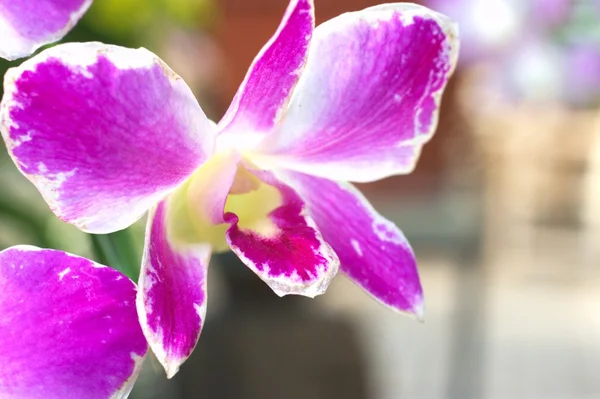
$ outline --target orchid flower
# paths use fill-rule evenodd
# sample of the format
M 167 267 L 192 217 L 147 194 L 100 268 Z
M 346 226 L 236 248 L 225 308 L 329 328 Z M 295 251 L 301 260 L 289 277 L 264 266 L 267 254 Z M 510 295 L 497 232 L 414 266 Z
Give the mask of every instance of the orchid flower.
M 57 41 L 63 38 L 90 7 L 92 0 L 44 0 L 28 1 L 0 0 L 0 58 L 12 60 L 28 56 L 43 45 Z
M 0 348 L 2 364 L 0 368 L 0 397 L 4 399 L 125 398 L 131 390 L 148 347 L 136 316 L 135 299 L 136 291 L 135 284 L 114 269 L 96 264 L 86 259 L 58 251 L 18 245 L 0 252 Z
M 440 99 L 458 57 L 457 27 L 449 18 L 414 4 L 385 4 L 341 15 L 315 28 L 313 0 L 291 0 L 278 30 L 257 55 L 224 118 L 216 125 L 207 118 L 184 81 L 151 52 L 95 43 L 65 44 L 47 50 L 7 73 L 0 113 L 0 128 L 16 167 L 35 185 L 56 215 L 88 233 L 107 233 L 128 227 L 149 210 L 145 246 L 138 285 L 137 311 L 147 342 L 171 378 L 196 346 L 205 317 L 207 269 L 211 253 L 231 250 L 278 295 L 296 294 L 313 297 L 324 292 L 339 268 L 370 295 L 391 308 L 423 317 L 423 296 L 413 252 L 401 231 L 378 213 L 349 182 L 372 182 L 393 175 L 411 172 L 422 148 L 436 129 Z

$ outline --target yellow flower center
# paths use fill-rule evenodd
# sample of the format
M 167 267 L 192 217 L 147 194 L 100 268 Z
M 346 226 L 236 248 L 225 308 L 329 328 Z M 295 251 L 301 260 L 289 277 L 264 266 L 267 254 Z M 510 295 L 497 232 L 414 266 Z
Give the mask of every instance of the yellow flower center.
M 239 217 L 238 225 L 241 229 L 253 231 L 263 236 L 273 235 L 277 228 L 267 215 L 282 203 L 281 195 L 278 189 L 263 182 L 249 171 L 234 153 L 224 152 L 216 154 L 205 163 L 180 187 L 169 197 L 167 205 L 167 232 L 171 241 L 177 243 L 209 243 L 215 252 L 223 252 L 229 249 L 225 239 L 225 234 L 230 225 L 220 220 L 223 203 L 225 199 L 224 211 L 235 213 Z

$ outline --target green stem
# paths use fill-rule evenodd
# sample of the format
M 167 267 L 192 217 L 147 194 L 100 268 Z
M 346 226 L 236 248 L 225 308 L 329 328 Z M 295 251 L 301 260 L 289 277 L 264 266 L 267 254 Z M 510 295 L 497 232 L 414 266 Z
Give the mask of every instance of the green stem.
M 36 245 L 43 247 L 48 247 L 49 245 L 45 235 L 45 225 L 42 219 L 36 215 L 23 209 L 12 202 L 4 198 L 0 197 L 0 213 L 19 222 L 25 226 L 34 234 L 36 241 Z
M 125 274 L 136 282 L 139 274 L 140 258 L 136 251 L 136 246 L 130 231 L 126 229 L 114 233 L 103 235 L 96 234 L 90 235 L 94 251 L 99 262 L 115 268 Z

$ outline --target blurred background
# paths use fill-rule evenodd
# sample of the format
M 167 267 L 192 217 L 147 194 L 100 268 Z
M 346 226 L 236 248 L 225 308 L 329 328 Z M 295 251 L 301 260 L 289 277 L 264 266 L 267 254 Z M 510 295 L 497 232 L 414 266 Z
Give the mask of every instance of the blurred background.
M 326 294 L 314 300 L 276 296 L 231 255 L 216 256 L 210 272 L 208 318 L 196 352 L 173 380 L 167 380 L 154 358 L 147 361 L 132 398 L 333 399 L 587 399 L 600 398 L 600 211 L 595 208 L 600 196 L 600 0 L 429 0 L 419 2 L 455 18 L 460 25 L 462 39 L 460 64 L 444 97 L 439 128 L 413 173 L 360 187 L 381 213 L 399 225 L 413 245 L 419 260 L 426 301 L 426 320 L 423 324 L 385 309 L 340 275 Z M 274 32 L 288 2 L 283 0 L 98 0 L 65 41 L 100 41 L 132 47 L 145 46 L 163 58 L 193 89 L 206 113 L 216 121 L 222 116 L 256 53 Z M 62 249 L 117 267 L 135 279 L 142 249 L 144 220 L 127 230 L 106 236 L 88 236 L 54 218 L 33 187 L 18 173 L 2 147 L 0 161 L 0 248 L 23 243 Z M 315 0 L 318 23 L 340 14 L 377 4 L 377 0 Z M 12 64 L 0 63 L 1 74 Z

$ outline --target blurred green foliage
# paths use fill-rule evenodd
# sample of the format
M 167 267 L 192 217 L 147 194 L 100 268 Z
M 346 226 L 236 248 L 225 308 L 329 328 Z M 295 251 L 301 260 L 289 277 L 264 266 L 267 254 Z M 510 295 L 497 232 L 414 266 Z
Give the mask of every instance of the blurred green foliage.
M 567 45 L 586 43 L 600 43 L 600 25 L 596 9 L 596 5 L 589 1 L 573 2 L 573 11 L 567 23 L 560 25 L 555 33 L 555 37 L 558 42 Z
M 151 1 L 141 0 L 104 0 L 96 2 L 86 17 L 89 26 L 100 33 L 107 32 L 116 38 L 122 38 L 135 37 L 139 33 L 158 23 L 169 22 L 188 29 L 209 25 L 214 18 L 215 7 L 213 2 L 209 0 L 155 0 Z

